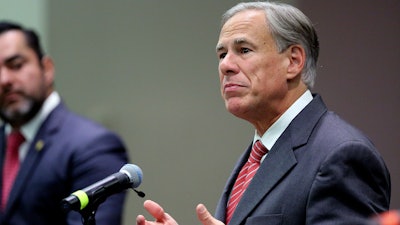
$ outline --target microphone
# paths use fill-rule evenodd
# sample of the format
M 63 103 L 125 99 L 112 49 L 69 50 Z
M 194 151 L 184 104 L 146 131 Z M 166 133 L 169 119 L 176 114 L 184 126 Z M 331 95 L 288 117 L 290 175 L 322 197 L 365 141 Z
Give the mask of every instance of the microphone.
M 105 201 L 105 199 L 111 195 L 118 193 L 126 189 L 131 188 L 141 197 L 146 196 L 143 192 L 133 189 L 137 187 L 141 184 L 143 175 L 142 170 L 137 166 L 133 164 L 125 164 L 120 170 L 120 171 L 109 176 L 81 190 L 78 190 L 74 192 L 69 196 L 65 198 L 61 201 L 61 206 L 65 212 L 71 210 L 79 211 L 85 209 L 88 205 L 99 204 Z M 98 205 L 94 206 L 97 207 Z

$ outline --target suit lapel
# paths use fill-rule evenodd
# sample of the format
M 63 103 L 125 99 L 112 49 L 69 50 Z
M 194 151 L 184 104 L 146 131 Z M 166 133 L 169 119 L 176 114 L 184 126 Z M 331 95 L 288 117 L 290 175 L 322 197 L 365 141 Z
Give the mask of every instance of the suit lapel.
M 6 141 L 4 140 L 6 139 L 5 134 L 5 129 L 4 124 L 2 127 L 1 125 L 0 132 L 0 168 L 1 174 L 2 174 L 3 167 L 5 155 L 5 150 L 6 152 L 5 147 L 6 147 L 5 144 Z M 2 179 L 2 175 L 1 175 L 0 176 Z M 2 180 L 0 181 L 1 183 L 2 181 Z
M 264 160 L 261 165 L 241 199 L 234 213 L 230 222 L 232 225 L 241 223 L 267 194 L 271 191 L 284 176 L 296 165 L 297 161 L 294 155 L 290 141 L 282 141 L 282 144 L 278 146 L 273 148 Z
M 294 153 L 297 148 L 306 144 L 315 126 L 320 118 L 327 110 L 327 109 L 320 96 L 316 95 L 311 103 L 304 108 L 295 118 L 277 141 L 260 166 L 260 167 L 241 199 L 231 219 L 230 224 L 231 225 L 241 224 L 264 198 L 283 178 L 298 163 Z M 248 149 L 247 153 L 243 156 L 241 165 L 235 168 L 235 174 L 231 176 L 231 180 L 226 188 L 225 208 L 228 196 L 238 172 L 243 164 L 243 160 L 247 160 L 250 150 Z M 224 215 L 221 220 L 225 220 L 225 213 Z
M 50 143 L 46 143 L 44 139 L 38 139 L 34 140 L 29 148 L 27 155 L 21 166 L 9 197 L 9 202 L 7 206 L 7 210 L 12 208 L 14 204 L 17 200 L 18 196 L 20 196 L 26 186 L 26 182 L 27 182 L 34 172 L 38 163 L 42 157 L 47 148 Z M 42 145 L 42 147 L 36 147 Z
M 62 121 L 62 112 L 63 104 L 59 104 L 53 111 L 43 123 L 29 147 L 28 152 L 20 168 L 8 200 L 9 202 L 7 206 L 6 212 L 12 211 L 15 204 L 19 201 L 18 199 L 21 194 L 26 187 L 26 184 L 29 180 L 32 175 L 35 171 L 36 167 L 44 154 L 50 148 L 54 134 L 57 130 L 59 125 Z
M 215 215 L 216 218 L 221 221 L 225 221 L 226 213 L 226 208 L 229 197 L 231 190 L 232 189 L 239 172 L 243 166 L 246 162 L 249 156 L 251 150 L 252 144 L 250 144 L 250 145 L 245 152 L 241 155 L 232 172 L 226 183 L 221 197 L 216 208 Z
M 0 184 L 2 188 L 2 182 L 3 178 L 2 173 L 3 173 L 3 169 L 5 149 L 5 131 L 4 126 L 1 126 L 0 131 L 0 170 L 1 172 L 0 177 L 1 177 Z M 3 221 L 4 213 L 1 209 L 0 211 L 0 224 L 3 224 Z M 1 191 L 1 188 L 0 189 Z

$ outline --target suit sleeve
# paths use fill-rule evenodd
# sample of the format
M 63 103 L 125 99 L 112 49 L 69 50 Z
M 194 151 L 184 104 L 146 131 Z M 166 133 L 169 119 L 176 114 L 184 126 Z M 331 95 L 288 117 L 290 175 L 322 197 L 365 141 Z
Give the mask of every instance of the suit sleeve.
M 90 137 L 91 138 L 86 137 L 81 141 L 82 145 L 75 153 L 70 171 L 71 171 L 72 191 L 78 190 L 88 186 L 110 175 L 119 171 L 122 166 L 128 162 L 128 157 L 124 145 L 119 137 L 113 133 L 109 132 L 101 132 L 103 133 Z M 101 203 L 96 213 L 96 225 L 116 224 L 114 225 L 122 224 L 122 215 L 125 197 L 125 192 L 124 192 L 108 197 L 105 202 Z M 68 216 L 68 224 L 73 225 L 82 225 L 81 216 L 78 212 L 71 211 Z
M 322 164 L 312 185 L 307 206 L 307 219 L 306 224 L 320 225 L 343 224 L 353 225 L 356 224 L 367 224 L 368 218 L 377 213 L 388 210 L 390 199 L 390 178 L 389 173 L 383 161 L 374 148 L 361 142 L 356 142 L 352 141 L 341 144 L 334 149 L 330 153 Z

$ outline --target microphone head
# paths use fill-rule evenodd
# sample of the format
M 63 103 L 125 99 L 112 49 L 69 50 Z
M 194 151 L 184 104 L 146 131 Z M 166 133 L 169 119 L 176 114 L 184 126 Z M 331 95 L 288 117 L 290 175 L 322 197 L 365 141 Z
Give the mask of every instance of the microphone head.
M 125 164 L 120 170 L 120 172 L 125 173 L 129 178 L 132 188 L 136 188 L 137 187 L 141 184 L 143 176 L 142 170 L 136 165 L 132 164 Z

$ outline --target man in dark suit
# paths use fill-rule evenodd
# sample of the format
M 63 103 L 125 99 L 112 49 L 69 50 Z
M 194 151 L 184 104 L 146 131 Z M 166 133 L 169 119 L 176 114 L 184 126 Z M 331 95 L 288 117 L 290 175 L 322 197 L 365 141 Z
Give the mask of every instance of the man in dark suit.
M 5 123 L 0 129 L 0 152 L 1 188 L 0 224 L 5 225 L 77 225 L 82 224 L 82 218 L 79 212 L 63 212 L 61 206 L 61 200 L 75 191 L 86 187 L 118 171 L 122 166 L 128 162 L 128 156 L 123 141 L 117 135 L 98 124 L 69 111 L 54 88 L 54 66 L 52 60 L 42 52 L 38 37 L 34 31 L 24 28 L 17 24 L 8 22 L 0 22 L 0 116 Z M 102 203 L 95 214 L 96 224 L 121 224 L 125 193 L 121 193 L 112 196 Z M 6 137 L 10 134 L 18 134 L 22 143 L 14 151 L 16 155 L 18 166 L 10 166 L 9 158 L 13 155 L 12 150 L 8 150 L 14 141 Z M 11 174 L 15 174 L 14 178 L 9 178 Z
M 198 219 L 205 225 L 218 224 L 238 225 L 243 224 L 285 225 L 318 224 L 330 225 L 335 224 L 367 224 L 370 216 L 388 209 L 390 201 L 390 176 L 383 160 L 372 143 L 358 130 L 327 109 L 321 97 L 310 92 L 314 83 L 319 47 L 317 35 L 309 19 L 297 9 L 285 4 L 262 2 L 251 2 L 236 5 L 222 16 L 222 26 L 216 49 L 219 60 L 219 74 L 221 86 L 221 93 L 228 111 L 234 115 L 251 123 L 255 128 L 255 133 L 252 143 L 240 158 L 227 182 L 213 218 L 202 203 L 197 206 Z M 154 222 L 147 221 L 141 214 L 137 218 L 137 225 L 169 224 L 177 223 L 158 203 L 148 200 L 143 204 L 147 211 L 157 220 Z

